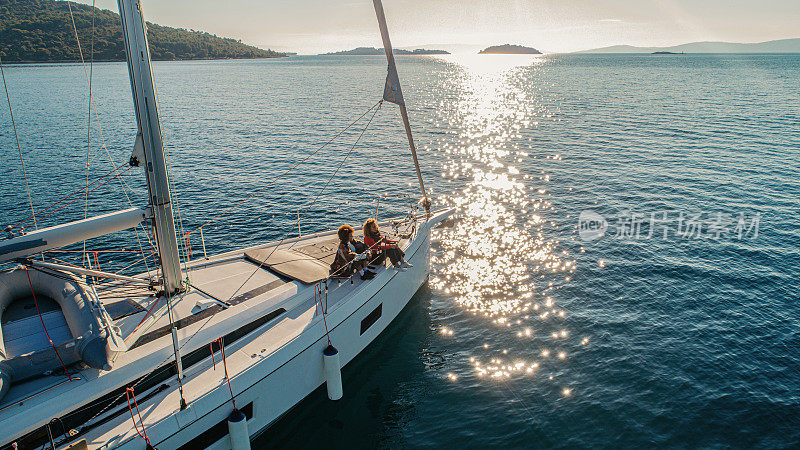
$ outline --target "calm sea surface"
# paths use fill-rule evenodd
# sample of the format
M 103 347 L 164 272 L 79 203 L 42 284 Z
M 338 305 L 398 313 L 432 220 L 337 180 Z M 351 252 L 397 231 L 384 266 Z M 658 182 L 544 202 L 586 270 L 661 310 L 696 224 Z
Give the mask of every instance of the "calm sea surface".
M 644 447 L 800 447 L 800 203 L 800 55 L 529 56 L 398 57 L 425 178 L 438 204 L 458 207 L 458 223 L 434 235 L 432 277 L 391 327 L 344 371 L 345 399 L 333 404 L 318 390 L 257 440 L 256 447 Z M 272 178 L 320 146 L 379 100 L 386 66 L 381 57 L 296 57 L 282 60 L 182 62 L 159 62 L 154 64 L 175 196 L 186 232 L 269 183 Z M 279 182 L 204 230 L 207 250 L 212 254 L 297 233 L 299 208 L 303 233 L 361 221 L 375 212 L 377 194 L 416 193 L 415 176 L 396 105 L 385 104 L 326 191 L 320 191 L 350 149 L 370 116 Z M 39 210 L 87 183 L 88 80 L 81 65 L 4 66 L 34 205 Z M 128 160 L 136 131 L 125 65 L 107 62 L 92 68 L 93 116 L 88 152 L 90 182 Z M 145 204 L 144 179 L 138 168 L 113 181 L 37 224 L 45 226 L 126 207 Z M 6 104 L 0 108 L 0 204 L 5 228 L 31 215 Z M 90 248 L 140 250 L 134 233 L 126 232 L 91 243 Z M 381 216 L 406 214 L 407 202 L 400 198 L 381 201 Z M 100 255 L 100 267 L 120 269 L 136 257 Z M 579 227 L 579 217 L 595 219 L 585 228 Z M 192 243 L 195 258 L 201 243 L 195 237 Z M 601 238 L 589 228 L 606 227 Z

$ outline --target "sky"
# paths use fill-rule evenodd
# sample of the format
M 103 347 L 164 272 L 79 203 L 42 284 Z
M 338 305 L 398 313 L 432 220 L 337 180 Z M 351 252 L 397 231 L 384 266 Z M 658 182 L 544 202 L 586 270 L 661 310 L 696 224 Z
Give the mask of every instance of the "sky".
M 620 44 L 644 46 L 665 46 L 697 41 L 759 42 L 768 40 L 800 37 L 800 0 L 383 0 L 393 44 L 398 47 L 438 44 L 457 45 L 449 50 L 471 50 L 497 44 L 509 43 L 531 46 L 547 52 L 566 52 Z M 309 54 L 346 49 L 362 46 L 381 47 L 372 0 L 142 0 L 146 20 L 164 25 L 206 31 L 222 36 L 235 38 L 258 47 Z M 94 0 L 98 8 L 117 10 L 116 0 Z M 92 5 L 92 0 L 79 0 Z

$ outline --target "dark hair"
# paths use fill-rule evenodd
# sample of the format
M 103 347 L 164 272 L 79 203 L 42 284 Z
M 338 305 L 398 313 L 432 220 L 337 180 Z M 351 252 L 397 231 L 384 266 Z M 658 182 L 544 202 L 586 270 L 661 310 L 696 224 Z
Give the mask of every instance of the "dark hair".
M 351 234 L 354 233 L 354 229 L 351 226 L 347 225 L 343 225 L 341 226 L 340 226 L 337 233 L 339 238 L 341 242 L 346 242 Z

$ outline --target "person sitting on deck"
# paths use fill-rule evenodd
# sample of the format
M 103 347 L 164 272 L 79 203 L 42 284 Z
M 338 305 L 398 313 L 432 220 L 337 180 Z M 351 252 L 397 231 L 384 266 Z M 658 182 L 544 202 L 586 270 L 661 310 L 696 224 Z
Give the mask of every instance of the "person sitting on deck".
M 375 273 L 366 270 L 368 253 L 356 253 L 357 242 L 354 238 L 354 229 L 348 225 L 342 225 L 338 230 L 339 243 L 337 249 L 335 257 L 330 269 L 331 276 L 338 277 L 349 277 L 356 270 L 363 281 L 374 278 Z
M 371 264 L 383 264 L 387 255 L 394 267 L 399 268 L 414 267 L 404 260 L 404 253 L 399 247 L 397 241 L 393 241 L 381 235 L 377 222 L 374 218 L 366 220 L 363 227 L 364 233 L 364 242 L 372 251 L 373 258 Z

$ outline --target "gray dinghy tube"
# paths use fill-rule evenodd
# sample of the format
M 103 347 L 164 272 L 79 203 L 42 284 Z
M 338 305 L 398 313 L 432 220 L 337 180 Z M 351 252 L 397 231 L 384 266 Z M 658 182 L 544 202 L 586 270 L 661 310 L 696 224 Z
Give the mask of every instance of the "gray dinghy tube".
M 124 342 L 119 334 L 119 330 L 112 326 L 112 321 L 102 304 L 93 293 L 85 290 L 74 275 L 63 273 L 56 275 L 30 268 L 26 271 L 24 265 L 12 269 L 0 272 L 0 323 L 3 314 L 13 302 L 31 297 L 31 288 L 36 295 L 37 300 L 48 298 L 53 300 L 59 305 L 71 334 L 71 339 L 56 344 L 57 356 L 52 346 L 16 355 L 8 354 L 3 336 L 4 330 L 0 326 L 0 402 L 8 391 L 12 383 L 39 376 L 46 375 L 62 367 L 58 357 L 68 366 L 80 361 L 93 368 L 110 371 L 115 355 L 125 350 L 117 343 Z

